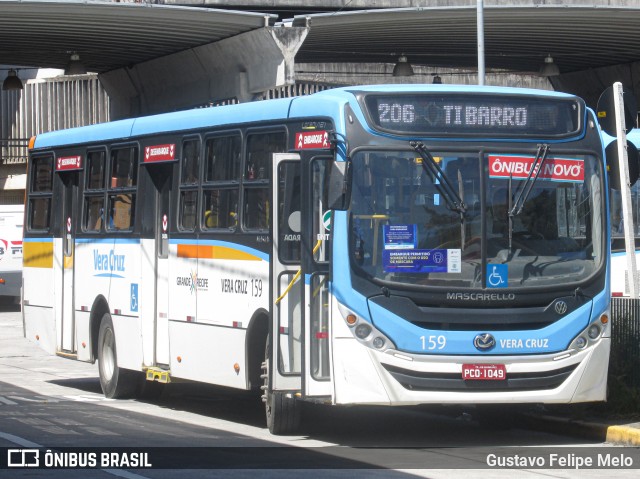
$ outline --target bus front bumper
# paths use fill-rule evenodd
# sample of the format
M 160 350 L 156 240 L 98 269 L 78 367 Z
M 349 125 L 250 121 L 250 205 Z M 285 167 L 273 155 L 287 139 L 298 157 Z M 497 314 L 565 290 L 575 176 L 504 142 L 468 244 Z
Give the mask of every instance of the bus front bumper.
M 335 404 L 368 404 L 391 405 L 444 404 L 562 403 L 601 401 L 606 400 L 606 385 L 611 339 L 603 336 L 599 341 L 580 351 L 570 350 L 546 355 L 478 356 L 424 356 L 392 351 L 379 352 L 365 346 L 350 338 L 339 338 L 335 340 L 333 351 L 335 381 L 334 400 Z M 505 365 L 506 380 L 464 380 L 462 376 L 463 364 L 485 364 Z

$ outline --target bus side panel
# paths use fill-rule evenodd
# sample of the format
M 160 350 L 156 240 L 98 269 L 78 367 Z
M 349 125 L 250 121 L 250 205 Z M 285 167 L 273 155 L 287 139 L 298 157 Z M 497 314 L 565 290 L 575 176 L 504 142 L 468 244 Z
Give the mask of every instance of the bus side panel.
M 228 242 L 208 240 L 173 240 L 170 249 L 169 303 L 171 364 L 172 376 L 238 388 L 246 389 L 246 330 L 256 310 L 268 307 L 268 281 L 269 269 L 267 255 L 257 250 Z M 193 360 L 187 362 L 186 358 L 194 356 Z
M 106 254 L 108 259 L 109 245 L 97 240 L 84 240 L 80 242 L 76 242 L 75 257 L 75 276 L 74 280 L 75 284 L 75 310 L 90 310 L 93 305 L 97 295 L 103 295 L 108 301 L 111 279 L 108 273 L 108 261 L 103 261 L 102 255 Z
M 201 245 L 198 267 L 198 287 L 197 322 L 246 329 L 256 310 L 261 308 L 268 309 L 269 263 L 252 253 L 225 247 L 209 246 Z
M 25 337 L 34 342 L 45 351 L 50 354 L 54 354 L 57 352 L 56 345 L 56 331 L 54 317 L 52 308 L 45 308 L 34 306 L 24 305 L 25 329 Z
M 256 250 L 231 243 L 201 240 L 199 245 L 197 301 L 197 323 L 224 327 L 215 329 L 222 338 L 230 335 L 236 339 L 236 334 L 228 332 L 227 328 L 240 329 L 245 339 L 250 320 L 258 309 L 268 309 L 269 264 L 266 255 Z M 221 363 L 214 359 L 214 364 L 223 364 L 222 377 L 214 381 L 219 384 L 225 384 L 233 387 L 248 388 L 246 381 L 248 377 L 245 363 L 248 355 L 247 344 L 243 342 L 229 350 L 228 354 L 220 357 Z M 237 371 L 229 367 L 237 362 L 241 369 Z M 232 372 L 232 377 L 226 377 Z
M 147 367 L 154 366 L 155 362 L 154 356 L 156 336 L 155 332 L 156 310 L 156 283 L 160 281 L 166 281 L 166 278 L 162 278 L 156 277 L 156 247 L 154 239 L 142 239 L 141 246 L 140 281 L 137 287 L 137 291 L 133 291 L 130 298 L 132 313 L 138 312 L 141 331 L 142 365 Z M 167 338 L 166 334 L 159 333 L 157 338 Z M 169 348 L 166 344 L 162 347 Z M 136 289 L 135 285 L 132 289 Z
M 141 371 L 143 362 L 142 347 L 142 333 L 140 319 L 141 301 L 139 297 L 139 292 L 141 288 L 141 262 L 153 260 L 149 258 L 143 258 L 140 239 L 116 239 L 113 250 L 109 252 L 109 264 L 112 271 L 110 292 L 108 300 L 112 316 L 116 341 L 119 367 Z M 147 308 L 153 308 L 152 300 L 145 299 Z
M 170 244 L 169 253 L 169 291 L 170 291 L 168 316 L 170 320 L 184 321 L 191 322 L 196 320 L 196 297 L 197 291 L 196 286 L 198 273 L 197 268 L 197 241 L 184 241 L 172 240 Z
M 140 370 L 142 365 L 142 355 L 141 332 L 139 315 L 140 307 L 139 291 L 140 287 L 140 274 L 142 257 L 140 241 L 136 239 L 110 239 L 83 240 L 77 244 L 76 253 L 75 286 L 76 291 L 75 310 L 90 311 L 99 296 L 104 296 L 108 304 L 115 330 L 119 366 L 130 369 Z M 152 308 L 153 304 L 147 306 Z
M 24 258 L 24 266 L 23 273 L 25 286 L 23 291 L 25 326 L 25 334 L 27 338 L 37 343 L 46 351 L 52 354 L 56 353 L 56 330 L 53 305 L 54 301 L 53 252 L 53 240 L 49 238 L 30 238 L 25 240 L 23 244 Z
M 218 327 L 210 325 L 181 321 L 169 321 L 169 328 L 171 343 L 171 373 L 175 377 L 241 389 L 247 389 L 245 369 L 245 344 L 246 330 L 242 329 Z
M 75 316 L 77 355 L 77 360 L 88 362 L 92 361 L 91 344 L 90 317 L 90 311 L 81 311 L 75 310 Z

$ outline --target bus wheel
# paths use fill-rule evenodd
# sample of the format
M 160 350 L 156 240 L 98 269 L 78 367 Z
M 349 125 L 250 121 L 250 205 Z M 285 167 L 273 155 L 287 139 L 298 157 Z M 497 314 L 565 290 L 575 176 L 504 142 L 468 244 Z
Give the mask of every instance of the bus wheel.
M 268 337 L 265 352 L 265 360 L 262 364 L 263 392 L 263 401 L 265 402 L 266 418 L 267 425 L 270 432 L 275 435 L 282 435 L 293 434 L 297 432 L 299 428 L 301 420 L 301 402 L 292 397 L 289 397 L 283 393 L 271 390 L 269 375 L 270 351 Z
M 109 313 L 105 313 L 100 324 L 98 339 L 98 353 L 100 384 L 106 398 L 121 398 L 133 396 L 139 383 L 138 384 L 139 375 L 135 371 L 131 371 L 118 367 L 116 343 L 113 325 L 111 317 Z

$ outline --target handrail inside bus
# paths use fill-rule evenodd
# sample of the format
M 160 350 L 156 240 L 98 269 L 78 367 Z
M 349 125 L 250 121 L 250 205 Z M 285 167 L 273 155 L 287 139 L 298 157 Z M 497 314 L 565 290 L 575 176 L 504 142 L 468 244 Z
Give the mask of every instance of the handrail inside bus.
M 296 273 L 290 282 L 285 290 L 275 301 L 276 305 L 288 294 L 292 287 L 299 278 L 301 274 L 302 269 L 300 268 Z M 313 253 L 315 254 L 321 245 L 323 240 L 319 239 L 313 249 Z

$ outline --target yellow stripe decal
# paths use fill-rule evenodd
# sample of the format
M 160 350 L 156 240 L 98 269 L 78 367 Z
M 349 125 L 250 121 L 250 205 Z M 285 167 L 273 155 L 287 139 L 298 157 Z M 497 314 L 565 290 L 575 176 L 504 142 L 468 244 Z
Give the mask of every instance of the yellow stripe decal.
M 53 242 L 23 242 L 23 263 L 24 267 L 43 268 L 53 268 Z

